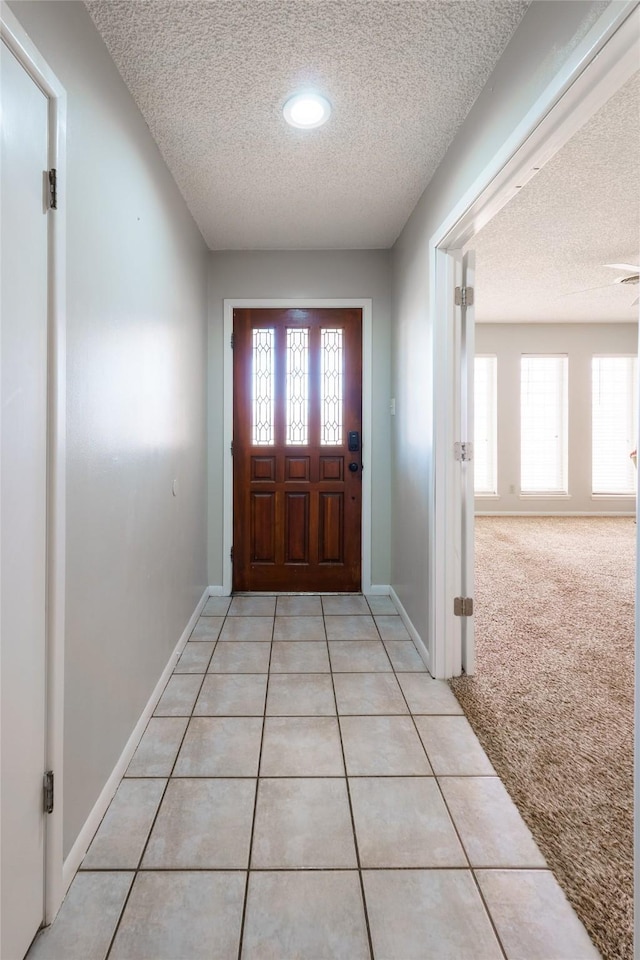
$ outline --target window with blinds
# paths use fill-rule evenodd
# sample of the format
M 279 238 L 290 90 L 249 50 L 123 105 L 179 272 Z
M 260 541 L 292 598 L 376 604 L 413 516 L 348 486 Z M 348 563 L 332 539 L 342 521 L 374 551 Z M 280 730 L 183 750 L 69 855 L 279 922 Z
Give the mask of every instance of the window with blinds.
M 637 381 L 637 359 L 633 357 L 593 356 L 592 361 L 592 493 L 603 495 L 634 495 L 636 491 L 636 472 L 629 455 L 636 448 L 637 426 L 636 403 Z
M 568 359 L 566 355 L 522 355 L 521 360 L 521 492 L 525 494 L 564 494 L 568 493 L 567 474 L 567 453 Z
M 476 356 L 474 362 L 474 490 L 477 495 L 497 494 L 497 356 Z

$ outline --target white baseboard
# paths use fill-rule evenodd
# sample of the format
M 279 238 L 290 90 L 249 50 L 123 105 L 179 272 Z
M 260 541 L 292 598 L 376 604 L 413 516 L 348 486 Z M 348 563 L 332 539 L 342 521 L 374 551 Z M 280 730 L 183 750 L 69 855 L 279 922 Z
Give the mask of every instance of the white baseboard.
M 389 587 L 389 594 L 395 605 L 404 624 L 428 670 L 430 671 L 430 658 L 428 649 L 412 622 L 409 616 L 398 597 L 397 593 L 393 587 Z
M 230 592 L 222 585 L 210 585 L 208 588 L 208 596 L 229 596 Z
M 581 511 L 479 511 L 475 511 L 475 516 L 480 517 L 581 517 L 589 518 L 590 517 L 622 517 L 635 518 L 636 514 L 635 511 L 591 511 L 587 512 Z
M 388 585 L 372 584 L 366 592 L 367 595 L 378 596 L 391 596 L 391 587 Z
M 210 594 L 207 587 L 198 603 L 172 653 L 167 664 L 152 693 L 116 764 L 77 838 L 63 865 L 63 888 L 66 893 L 79 867 L 111 801 L 141 739 L 149 719 L 152 715 L 173 670 Z

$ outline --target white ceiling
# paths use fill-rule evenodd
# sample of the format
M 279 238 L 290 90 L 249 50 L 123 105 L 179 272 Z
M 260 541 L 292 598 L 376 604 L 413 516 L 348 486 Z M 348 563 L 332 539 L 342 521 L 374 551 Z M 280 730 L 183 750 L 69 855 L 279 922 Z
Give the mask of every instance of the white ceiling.
M 598 321 L 637 321 L 639 307 L 631 305 L 640 293 L 640 287 L 613 283 L 616 277 L 626 276 L 632 271 L 614 271 L 602 265 L 609 263 L 639 264 L 640 242 L 640 72 L 598 111 L 490 223 L 469 244 L 477 256 L 476 319 L 483 322 Z
M 87 6 L 113 58 L 136 101 L 210 249 L 388 248 L 393 244 L 527 8 L 527 3 L 510 0 L 201 0 L 190 2 L 88 0 Z M 334 111 L 326 127 L 309 132 L 287 127 L 280 109 L 291 92 L 312 85 L 329 96 Z

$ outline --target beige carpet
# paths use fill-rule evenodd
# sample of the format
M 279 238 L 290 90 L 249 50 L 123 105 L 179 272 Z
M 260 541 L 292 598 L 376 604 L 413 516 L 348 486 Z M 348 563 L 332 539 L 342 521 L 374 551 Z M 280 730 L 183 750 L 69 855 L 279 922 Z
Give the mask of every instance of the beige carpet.
M 477 518 L 475 616 L 477 642 L 477 676 L 452 680 L 452 686 L 487 753 L 536 838 L 548 862 L 605 960 L 632 960 L 633 723 L 635 523 L 627 518 Z

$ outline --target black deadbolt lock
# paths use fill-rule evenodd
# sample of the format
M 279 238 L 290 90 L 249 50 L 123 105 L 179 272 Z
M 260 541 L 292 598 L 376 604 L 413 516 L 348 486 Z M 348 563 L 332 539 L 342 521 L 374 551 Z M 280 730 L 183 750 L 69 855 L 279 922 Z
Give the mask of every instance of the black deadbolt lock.
M 359 435 L 358 431 L 352 431 L 348 433 L 348 448 L 349 452 L 358 452 L 360 448 L 359 439 Z

